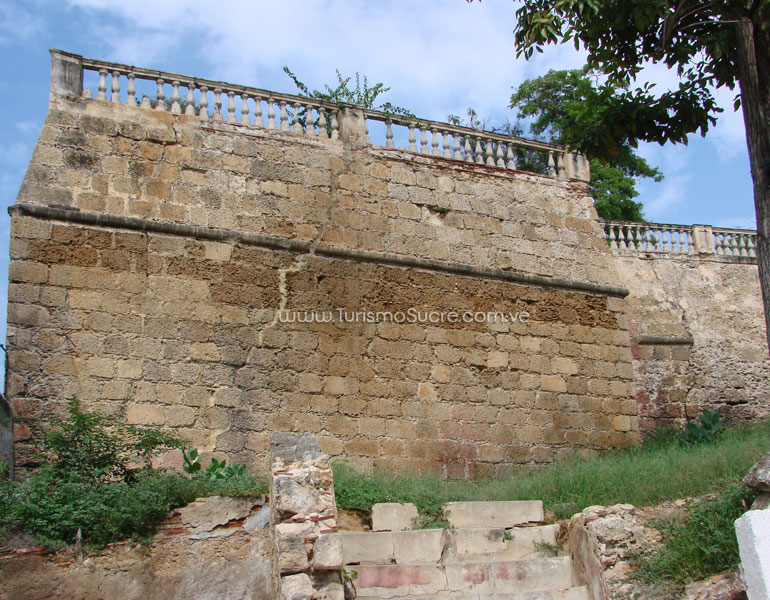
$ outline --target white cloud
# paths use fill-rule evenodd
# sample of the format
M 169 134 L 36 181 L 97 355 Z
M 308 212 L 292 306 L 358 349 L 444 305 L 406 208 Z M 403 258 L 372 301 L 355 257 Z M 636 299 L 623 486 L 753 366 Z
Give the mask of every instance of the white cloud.
M 0 45 L 9 45 L 18 42 L 25 42 L 30 40 L 41 33 L 44 27 L 43 20 L 20 6 L 9 3 L 0 3 Z

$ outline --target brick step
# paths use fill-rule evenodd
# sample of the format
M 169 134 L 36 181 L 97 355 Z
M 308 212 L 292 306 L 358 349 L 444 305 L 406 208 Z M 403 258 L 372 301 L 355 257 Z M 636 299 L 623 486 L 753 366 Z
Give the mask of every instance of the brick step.
M 517 593 L 544 590 L 567 590 L 574 585 L 571 559 L 567 557 L 552 557 L 522 560 L 474 562 L 466 561 L 442 564 L 426 563 L 384 565 L 380 564 L 360 565 L 350 568 L 351 573 L 355 572 L 354 581 L 358 595 L 362 597 L 403 598 L 414 596 L 444 595 L 453 592 L 469 595 L 510 592 L 514 589 Z
M 591 600 L 586 586 L 580 586 L 562 590 L 540 590 L 524 592 L 475 593 L 471 594 L 459 593 L 451 593 L 405 596 L 402 600 Z M 357 597 L 368 600 L 389 600 L 390 597 L 360 596 Z
M 446 530 L 445 529 L 371 532 L 341 532 L 343 564 L 392 564 L 437 563 L 442 559 L 456 561 L 517 560 L 546 555 L 538 550 L 537 544 L 543 543 L 554 545 L 556 541 L 556 525 L 546 525 L 511 529 L 485 528 Z

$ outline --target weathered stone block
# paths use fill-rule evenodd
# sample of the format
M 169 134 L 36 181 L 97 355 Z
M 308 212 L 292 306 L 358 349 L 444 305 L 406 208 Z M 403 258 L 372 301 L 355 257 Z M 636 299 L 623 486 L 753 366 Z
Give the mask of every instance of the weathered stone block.
M 479 528 L 490 527 L 505 528 L 523 524 L 543 521 L 544 517 L 542 501 L 499 501 L 497 502 L 453 502 L 443 505 L 442 510 L 451 526 L 457 528 Z

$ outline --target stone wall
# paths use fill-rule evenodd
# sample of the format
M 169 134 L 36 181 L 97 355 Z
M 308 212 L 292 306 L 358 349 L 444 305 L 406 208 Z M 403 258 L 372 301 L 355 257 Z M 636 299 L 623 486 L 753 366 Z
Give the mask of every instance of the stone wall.
M 17 452 L 21 465 L 34 465 L 30 445 L 70 394 L 77 394 L 87 406 L 124 413 L 129 422 L 167 426 L 203 450 L 265 467 L 270 430 L 317 433 L 324 452 L 364 467 L 429 468 L 448 476 L 480 476 L 518 464 L 550 461 L 577 448 L 598 449 L 632 443 L 638 435 L 629 339 L 624 316 L 624 295 L 584 183 L 373 147 L 361 142 L 362 121 L 353 111 L 342 118 L 340 140 L 313 138 L 288 132 L 263 130 L 95 100 L 69 100 L 55 95 L 12 215 L 8 340 L 11 349 L 7 391 L 19 423 Z M 527 312 L 528 322 L 340 323 L 338 307 L 348 311 Z M 280 310 L 333 311 L 331 323 L 281 323 Z
M 764 327 L 764 316 L 756 262 L 749 259 L 701 254 L 659 256 L 638 254 L 620 253 L 615 258 L 621 284 L 631 291 L 626 300 L 641 426 L 646 429 L 662 426 L 680 426 L 688 419 L 696 418 L 704 408 L 719 410 L 730 422 L 743 421 L 767 417 L 770 413 L 770 364 Z

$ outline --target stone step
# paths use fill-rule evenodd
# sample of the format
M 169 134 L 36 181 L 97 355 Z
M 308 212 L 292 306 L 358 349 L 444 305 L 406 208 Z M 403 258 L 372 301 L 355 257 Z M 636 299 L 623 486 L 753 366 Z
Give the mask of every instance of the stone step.
M 448 547 L 448 554 L 450 558 L 458 560 L 480 561 L 487 560 L 518 560 L 534 557 L 553 556 L 548 553 L 550 549 L 538 545 L 546 545 L 555 549 L 558 525 L 545 525 L 529 527 L 515 527 L 510 529 L 494 528 L 481 528 L 448 530 L 448 536 L 450 543 Z
M 507 528 L 532 523 L 541 523 L 544 519 L 544 513 L 542 501 L 480 501 L 478 502 L 451 502 L 444 505 L 442 510 L 452 528 Z
M 445 530 L 446 529 L 372 532 L 344 532 L 340 534 L 344 564 L 393 564 L 437 563 L 443 557 L 457 562 L 465 561 L 517 560 L 540 556 L 549 556 L 538 549 L 537 544 L 556 544 L 556 525 L 547 525 L 512 529 L 488 528 Z
M 517 593 L 541 590 L 566 590 L 574 586 L 571 558 L 567 557 L 553 557 L 513 561 L 463 562 L 449 562 L 445 564 L 432 564 L 419 563 L 403 565 L 360 565 L 347 569 L 353 574 L 358 597 L 403 598 L 419 595 L 445 595 L 451 591 L 468 595 L 510 592 L 514 589 Z
M 459 593 L 444 593 L 424 595 L 414 595 L 403 597 L 403 600 L 591 600 L 586 586 L 580 586 L 562 590 L 540 590 L 524 592 L 475 593 L 471 594 Z M 389 600 L 390 597 L 362 596 L 357 597 L 368 600 Z

